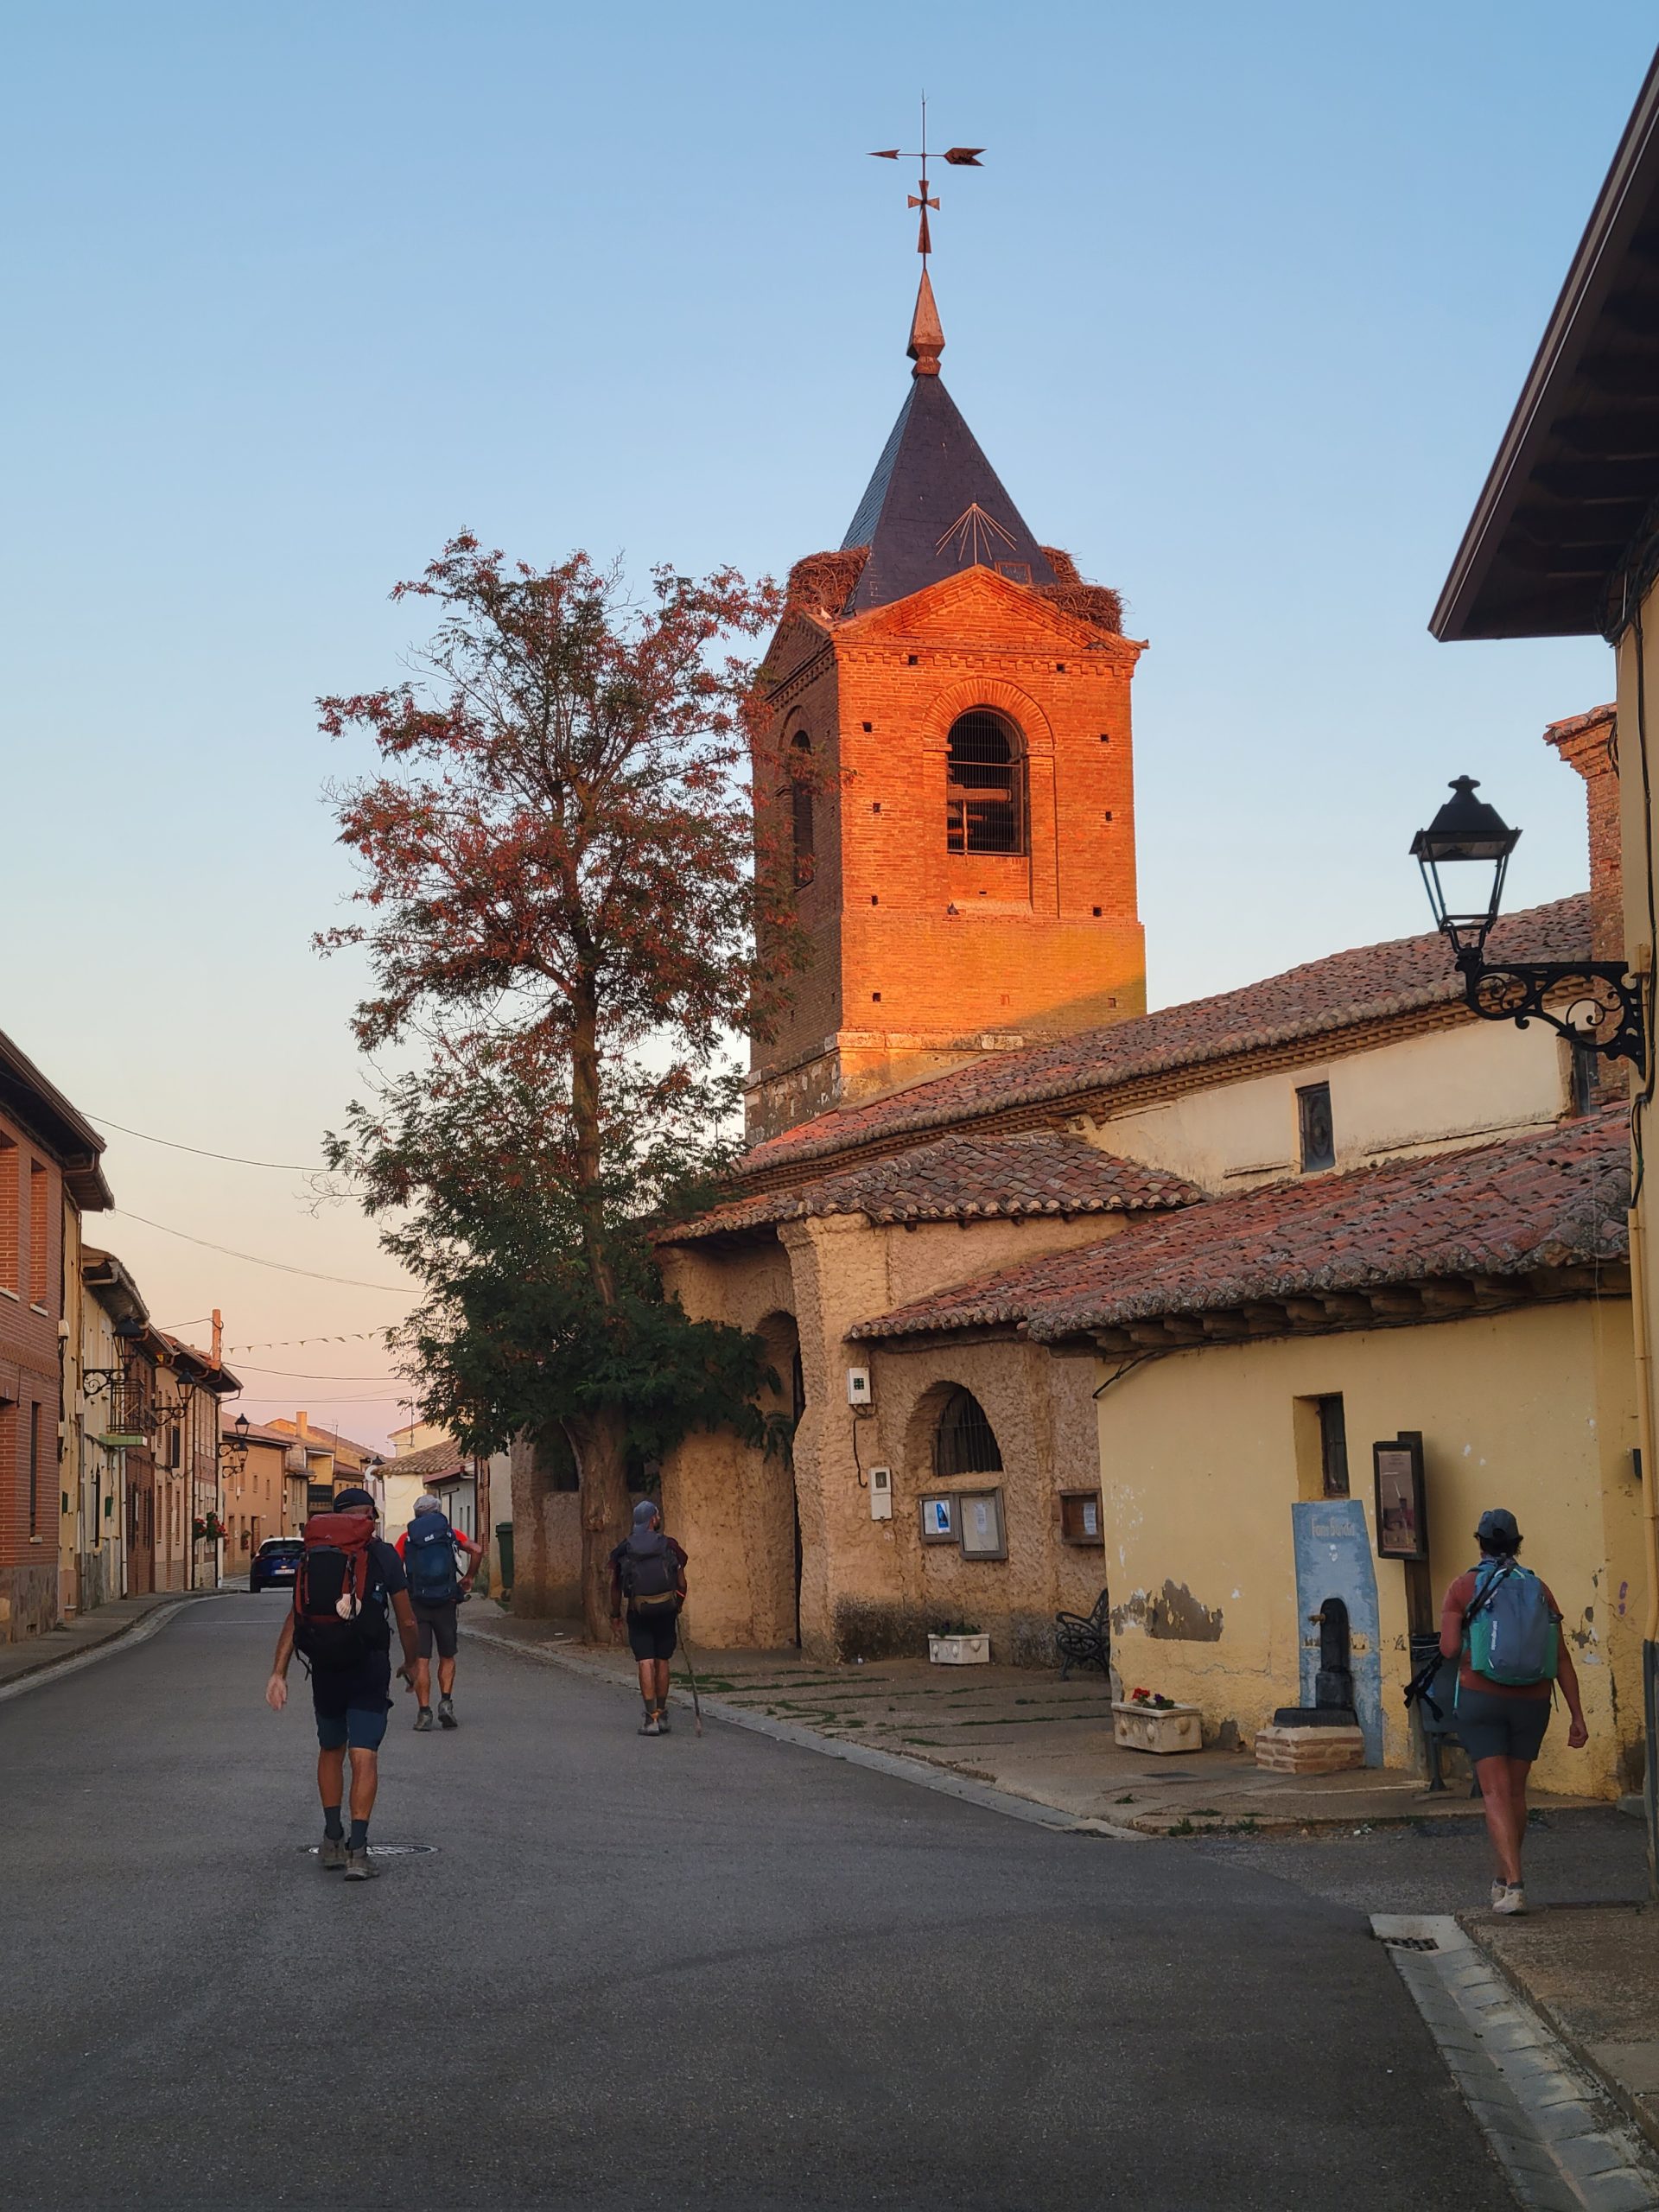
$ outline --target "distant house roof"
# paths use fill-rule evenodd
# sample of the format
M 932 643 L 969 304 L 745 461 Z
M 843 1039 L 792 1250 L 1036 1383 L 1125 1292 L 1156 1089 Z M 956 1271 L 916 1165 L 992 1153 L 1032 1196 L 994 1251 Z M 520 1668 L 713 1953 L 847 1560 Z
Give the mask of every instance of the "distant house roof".
M 1014 1051 L 988 1055 L 950 1073 L 824 1113 L 753 1147 L 741 1164 L 741 1181 L 768 1188 L 800 1179 L 808 1166 L 847 1153 L 890 1152 L 929 1133 L 973 1121 L 1008 1127 L 1111 1104 L 1114 1094 L 1168 1079 L 1182 1071 L 1218 1066 L 1291 1045 L 1461 1005 L 1464 986 L 1440 935 L 1431 933 L 1335 954 L 1239 989 Z M 1490 939 L 1494 958 L 1563 960 L 1589 956 L 1589 895 L 1582 893 L 1504 918 Z
M 149 1322 L 149 1310 L 135 1281 L 123 1262 L 112 1254 L 83 1243 L 81 1249 L 82 1279 L 86 1289 L 115 1320 L 142 1325 Z
M 60 1167 L 72 1198 L 83 1212 L 107 1210 L 113 1205 L 113 1198 L 99 1163 L 106 1141 L 10 1038 L 0 1032 L 0 1106 L 26 1127 Z
M 267 1425 L 271 1430 L 283 1434 L 290 1441 L 315 1444 L 325 1450 L 345 1449 L 356 1454 L 365 1460 L 380 1458 L 373 1448 L 356 1442 L 340 1434 L 314 1424 L 308 1424 L 302 1437 L 296 1423 L 285 1417 L 274 1417 Z
M 382 1473 L 398 1476 L 415 1474 L 424 1481 L 439 1481 L 449 1477 L 469 1475 L 473 1471 L 473 1457 L 461 1452 L 454 1443 L 447 1440 L 411 1453 L 401 1454 L 384 1464 Z
M 247 1442 L 270 1445 L 287 1450 L 292 1447 L 296 1440 L 292 1433 L 251 1422 L 245 1432 L 238 1432 L 235 1424 L 238 1417 L 221 1408 L 221 1432 L 228 1435 L 244 1434 Z
M 1623 627 L 1624 605 L 1610 603 L 1609 586 L 1659 491 L 1659 56 L 1649 68 L 1429 624 L 1440 639 L 1595 633 Z
M 180 1366 L 193 1370 L 191 1380 L 220 1395 L 240 1391 L 243 1386 L 239 1377 L 220 1361 L 216 1363 L 210 1354 L 164 1331 L 153 1331 L 156 1340 Z
M 675 1243 L 751 1230 L 787 1219 L 860 1213 L 878 1224 L 999 1217 L 1060 1217 L 1165 1208 L 1191 1204 L 1201 1195 L 1197 1187 L 1170 1173 L 1111 1155 L 1076 1137 L 1047 1129 L 999 1136 L 953 1136 L 809 1181 L 728 1204 L 657 1233 L 658 1243 Z
M 1453 1283 L 1472 1309 L 1481 1284 L 1545 1270 L 1606 1269 L 1609 1290 L 1624 1289 L 1629 1177 L 1629 1109 L 1616 1108 L 1538 1133 L 1352 1173 L 1304 1178 L 1201 1204 L 1135 1225 L 1112 1240 L 1026 1263 L 903 1306 L 853 1328 L 854 1338 L 887 1338 L 1015 1325 L 1033 1339 L 1051 1342 L 1146 1322 L 1255 1308 L 1262 1334 L 1290 1322 L 1272 1310 L 1277 1300 L 1333 1299 L 1340 1318 L 1344 1295 L 1400 1286 Z M 1365 1318 L 1363 1297 L 1351 1298 L 1356 1322 Z

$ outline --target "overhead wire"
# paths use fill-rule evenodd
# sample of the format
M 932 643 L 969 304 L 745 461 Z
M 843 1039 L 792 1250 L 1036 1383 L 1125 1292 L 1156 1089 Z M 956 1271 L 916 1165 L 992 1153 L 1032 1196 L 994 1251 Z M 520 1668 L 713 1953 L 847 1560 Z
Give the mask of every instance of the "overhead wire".
M 237 1155 L 232 1155 L 137 1131 L 89 1109 L 89 1119 L 139 1141 L 226 1163 L 276 1171 L 313 1174 L 327 1172 L 318 1166 L 289 1162 L 275 1162 Z
M 314 1270 L 246 1253 L 181 1231 L 118 1206 L 111 1210 L 121 1217 L 138 1223 L 203 1248 L 251 1263 L 309 1279 L 385 1292 L 391 1295 L 412 1296 L 412 1286 L 387 1286 Z

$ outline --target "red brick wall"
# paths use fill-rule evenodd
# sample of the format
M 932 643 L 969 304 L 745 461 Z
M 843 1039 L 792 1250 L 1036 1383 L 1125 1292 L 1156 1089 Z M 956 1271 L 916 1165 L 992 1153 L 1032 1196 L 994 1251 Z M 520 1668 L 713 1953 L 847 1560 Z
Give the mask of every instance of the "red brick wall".
M 1624 952 L 1618 736 L 1615 710 L 1610 704 L 1547 727 L 1545 739 L 1586 781 L 1592 921 L 1592 957 L 1599 959 L 1616 959 Z
M 60 1171 L 21 1126 L 0 1116 L 0 1177 L 7 1180 L 0 1221 L 18 1224 L 16 1262 L 8 1273 L 0 1267 L 0 1641 L 10 1641 L 50 1626 L 56 1618 L 60 1473 L 58 1446 L 60 1378 L 57 1321 L 61 1307 L 63 1195 Z M 34 1408 L 38 1446 L 33 1516 L 30 1496 L 30 1408 Z
M 784 1033 L 755 1053 L 750 1133 L 770 1134 L 829 1103 L 1019 1042 L 1099 1024 L 1144 1011 L 1144 950 L 1136 898 L 1130 687 L 1139 647 L 1058 613 L 1033 593 L 977 569 L 857 620 L 836 625 L 822 661 L 781 688 L 775 733 L 782 752 L 797 728 L 810 732 L 823 786 L 817 805 L 817 874 L 800 901 L 817 953 Z M 951 855 L 944 834 L 948 732 L 957 715 L 980 706 L 998 709 L 1023 733 L 1028 813 L 1027 852 L 1017 855 Z M 777 790 L 756 794 L 762 810 L 785 804 Z M 830 1065 L 810 1064 L 833 1037 Z

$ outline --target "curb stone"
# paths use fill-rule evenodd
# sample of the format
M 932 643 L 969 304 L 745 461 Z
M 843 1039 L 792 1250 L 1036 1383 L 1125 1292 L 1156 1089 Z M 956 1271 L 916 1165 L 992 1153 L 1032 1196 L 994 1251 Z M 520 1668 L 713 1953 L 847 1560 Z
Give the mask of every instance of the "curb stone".
M 1546 2021 L 1496 1968 L 1452 1915 L 1371 1915 L 1371 1933 L 1385 1945 L 1469 2108 L 1502 2167 L 1518 2202 L 1530 2212 L 1653 2212 L 1659 2205 L 1659 2162 L 1609 2103 L 1599 2082 L 1582 2071 Z
M 107 1636 L 78 1651 L 46 1657 L 0 1686 L 0 1703 L 35 1690 L 149 1639 L 189 1605 L 224 1593 L 215 1591 L 181 1593 L 115 1629 Z

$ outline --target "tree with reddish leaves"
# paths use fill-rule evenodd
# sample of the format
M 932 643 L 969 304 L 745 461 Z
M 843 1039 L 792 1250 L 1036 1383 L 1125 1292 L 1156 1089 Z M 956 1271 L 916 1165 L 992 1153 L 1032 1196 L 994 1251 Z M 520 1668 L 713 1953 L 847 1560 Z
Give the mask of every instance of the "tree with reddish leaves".
M 735 648 L 775 621 L 779 595 L 724 569 L 698 582 L 659 569 L 642 603 L 582 552 L 546 570 L 510 563 L 464 535 L 393 597 L 431 600 L 439 625 L 402 686 L 320 702 L 326 732 L 366 731 L 380 756 L 378 772 L 331 791 L 342 841 L 360 860 L 359 917 L 316 942 L 366 951 L 373 985 L 353 1016 L 360 1047 L 419 1046 L 422 1061 L 353 1106 L 328 1149 L 425 1294 L 400 1337 L 423 1372 L 424 1408 L 474 1452 L 562 1429 L 580 1473 L 584 1620 L 596 1636 L 608 1619 L 607 1555 L 628 1526 L 627 1446 L 658 1452 L 693 1422 L 753 1426 L 763 1364 L 755 1339 L 689 1317 L 663 1298 L 646 1241 L 652 1217 L 690 1203 L 729 1162 L 739 1079 L 725 1054 L 732 1033 L 766 1034 L 801 954 L 786 856 L 757 849 L 750 798 L 757 676 Z

